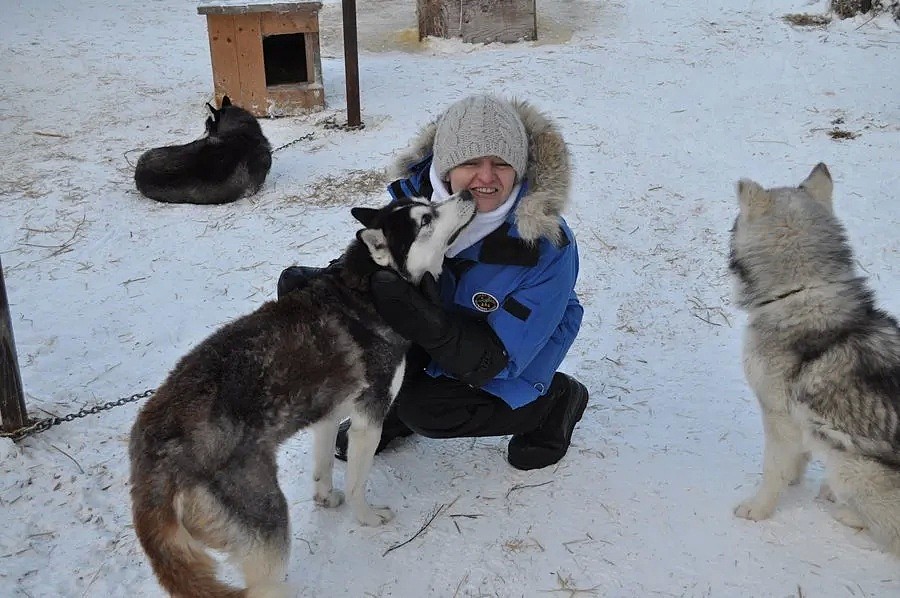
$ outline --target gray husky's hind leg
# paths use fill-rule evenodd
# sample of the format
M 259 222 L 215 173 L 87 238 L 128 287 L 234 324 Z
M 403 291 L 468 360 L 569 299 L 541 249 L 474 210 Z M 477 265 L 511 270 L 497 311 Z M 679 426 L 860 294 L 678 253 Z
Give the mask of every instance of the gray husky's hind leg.
M 796 461 L 796 466 L 789 480 L 789 485 L 797 485 L 801 483 L 806 472 L 809 463 L 811 459 L 811 453 L 807 451 Z
M 313 476 L 315 487 L 314 501 L 319 505 L 330 508 L 336 507 L 344 502 L 344 494 L 340 491 L 333 488 L 333 472 L 334 456 L 333 451 L 340 418 L 335 416 L 329 416 L 311 426 L 314 442 L 314 469 Z
M 785 488 L 802 474 L 808 459 L 808 454 L 803 448 L 800 428 L 785 411 L 768 409 L 761 401 L 764 422 L 765 442 L 763 466 L 763 479 L 755 495 L 739 504 L 734 510 L 735 516 L 756 521 L 769 518 L 773 513 L 779 498 Z
M 900 557 L 900 473 L 897 469 L 868 458 L 836 451 L 829 451 L 827 458 L 826 467 L 829 484 L 839 502 L 848 505 L 836 513 L 836 519 L 852 527 L 867 529 L 878 543 L 896 555 Z M 851 513 L 857 515 L 858 519 L 843 518 Z

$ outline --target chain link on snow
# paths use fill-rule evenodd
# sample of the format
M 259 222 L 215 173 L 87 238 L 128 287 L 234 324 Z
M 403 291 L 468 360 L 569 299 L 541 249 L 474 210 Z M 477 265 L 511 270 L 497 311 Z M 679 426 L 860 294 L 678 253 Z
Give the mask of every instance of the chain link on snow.
M 311 132 L 285 144 L 278 147 L 272 150 L 273 154 L 274 153 L 294 145 L 302 141 L 310 140 L 314 138 L 314 133 Z
M 365 128 L 365 124 L 363 121 L 358 125 L 350 125 L 347 123 L 338 123 L 334 116 L 327 118 L 319 123 L 323 128 L 331 130 L 337 130 L 350 131 L 361 130 Z M 306 141 L 314 139 L 315 133 L 311 132 L 278 147 L 271 151 L 274 153 L 292 146 L 302 141 Z
M 365 124 L 363 121 L 358 125 L 350 125 L 347 123 L 338 123 L 335 117 L 333 116 L 325 119 L 321 124 L 326 129 L 335 129 L 347 131 L 361 130 L 365 128 Z
M 72 413 L 62 416 L 56 416 L 38 420 L 28 425 L 9 432 L 0 432 L 0 437 L 6 437 L 14 440 L 19 440 L 28 436 L 40 433 L 64 422 L 68 422 L 107 410 L 151 396 L 155 391 L 155 389 L 149 389 L 139 393 L 100 405 L 82 409 L 76 413 Z

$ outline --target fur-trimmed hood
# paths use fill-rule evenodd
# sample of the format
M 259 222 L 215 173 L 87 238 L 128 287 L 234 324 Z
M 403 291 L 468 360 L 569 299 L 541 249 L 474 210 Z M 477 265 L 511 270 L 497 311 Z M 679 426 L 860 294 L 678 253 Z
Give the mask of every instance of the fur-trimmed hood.
M 532 243 L 544 236 L 558 245 L 562 240 L 562 232 L 559 225 L 559 219 L 569 200 L 571 172 L 569 151 L 560 131 L 549 118 L 525 101 L 510 100 L 525 126 L 528 138 L 529 155 L 525 177 L 528 186 L 526 195 L 522 197 L 514 212 L 515 223 L 521 237 L 525 241 Z M 395 163 L 390 173 L 392 178 L 401 178 L 409 176 L 411 167 L 431 155 L 439 117 L 420 130 L 406 151 L 402 153 Z

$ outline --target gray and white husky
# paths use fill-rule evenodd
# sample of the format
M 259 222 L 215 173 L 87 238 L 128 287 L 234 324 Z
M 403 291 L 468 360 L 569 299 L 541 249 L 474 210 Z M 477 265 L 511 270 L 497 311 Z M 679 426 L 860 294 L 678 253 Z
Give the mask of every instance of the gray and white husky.
M 744 338 L 743 363 L 746 377 L 762 408 L 765 441 L 762 482 L 755 495 L 736 507 L 735 515 L 756 521 L 770 517 L 784 488 L 802 477 L 811 452 L 825 461 L 827 479 L 820 495 L 838 502 L 833 515 L 846 525 L 868 529 L 874 538 L 887 549 L 900 556 L 900 331 L 896 320 L 875 306 L 873 294 L 854 268 L 854 259 L 845 232 L 832 210 L 833 182 L 825 164 L 818 164 L 801 186 L 766 189 L 748 179 L 738 182 L 739 213 L 732 233 L 730 269 L 736 284 L 737 301 L 749 316 Z
M 379 268 L 391 268 L 415 284 L 427 273 L 438 277 L 446 249 L 476 213 L 471 194 L 464 191 L 441 203 L 407 199 L 380 209 L 354 208 L 351 214 L 365 226 L 340 258 L 304 287 L 224 326 L 183 357 L 139 413 L 130 438 L 132 512 L 135 531 L 161 585 L 174 596 L 284 596 L 291 590 L 284 582 L 291 538 L 286 501 L 277 481 L 276 452 L 279 445 L 302 428 L 311 427 L 314 434 L 314 501 L 329 508 L 342 504 L 345 495 L 332 487 L 333 453 L 338 422 L 351 415 L 347 479 L 348 502 L 361 525 L 379 525 L 394 517 L 389 508 L 369 506 L 365 498 L 366 483 L 385 415 L 402 382 L 409 342 L 389 328 L 375 311 L 368 288 L 368 276 Z M 205 548 L 224 551 L 243 571 L 247 590 L 231 588 L 216 579 L 216 564 Z

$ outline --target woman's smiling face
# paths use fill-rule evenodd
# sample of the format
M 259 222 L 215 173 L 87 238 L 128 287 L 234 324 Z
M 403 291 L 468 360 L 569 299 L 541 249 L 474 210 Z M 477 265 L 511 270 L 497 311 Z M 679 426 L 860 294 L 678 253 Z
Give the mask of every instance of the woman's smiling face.
M 490 212 L 498 208 L 509 196 L 515 184 L 516 174 L 514 168 L 501 159 L 494 156 L 486 156 L 465 162 L 451 169 L 448 174 L 450 191 L 455 193 L 465 189 L 469 190 L 475 199 L 478 212 Z

